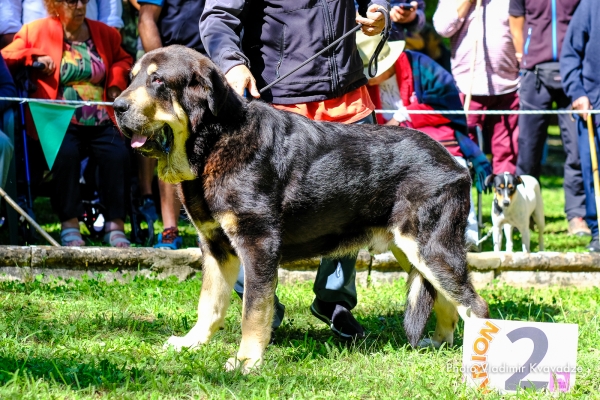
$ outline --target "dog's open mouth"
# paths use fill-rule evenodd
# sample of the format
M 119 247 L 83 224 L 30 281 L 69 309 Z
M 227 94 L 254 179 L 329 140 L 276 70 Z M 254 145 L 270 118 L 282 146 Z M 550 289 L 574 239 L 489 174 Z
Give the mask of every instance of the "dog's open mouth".
M 157 150 L 161 151 L 164 153 L 169 153 L 173 142 L 173 129 L 165 122 L 160 129 L 156 130 L 147 136 L 136 133 L 131 134 L 131 147 L 143 153 L 150 152 Z

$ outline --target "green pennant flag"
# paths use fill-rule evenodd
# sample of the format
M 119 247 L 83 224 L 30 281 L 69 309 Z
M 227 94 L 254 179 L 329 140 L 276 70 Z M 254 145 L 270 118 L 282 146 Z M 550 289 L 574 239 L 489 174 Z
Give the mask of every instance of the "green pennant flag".
M 47 161 L 49 169 L 52 169 L 53 164 L 57 155 L 74 112 L 77 106 L 53 104 L 47 103 L 30 102 L 29 106 L 38 134 L 44 155 Z

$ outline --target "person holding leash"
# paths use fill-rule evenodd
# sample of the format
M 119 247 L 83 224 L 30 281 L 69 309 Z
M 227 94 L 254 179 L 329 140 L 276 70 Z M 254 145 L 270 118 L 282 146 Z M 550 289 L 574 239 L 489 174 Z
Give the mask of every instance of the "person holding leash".
M 600 54 L 597 50 L 598 43 L 600 43 L 600 8 L 595 0 L 582 0 L 574 14 L 569 25 L 563 44 L 560 62 L 560 72 L 565 92 L 571 100 L 573 109 L 580 110 L 600 109 L 600 76 L 597 71 L 600 64 Z M 576 114 L 579 152 L 585 193 L 586 214 L 585 219 L 592 233 L 592 239 L 587 248 L 590 252 L 600 252 L 599 232 L 593 182 L 592 163 L 590 151 L 590 143 L 586 122 L 588 115 L 584 114 Z M 597 132 L 600 121 L 599 115 L 593 115 L 593 125 L 596 130 L 594 137 L 596 149 L 600 148 Z
M 270 0 L 263 2 L 259 8 L 246 0 L 234 0 L 225 5 L 219 0 L 208 0 L 200 22 L 200 32 L 205 49 L 212 60 L 224 73 L 229 84 L 242 96 L 246 90 L 250 96 L 272 103 L 274 107 L 303 115 L 311 119 L 344 123 L 374 123 L 372 116 L 374 108 L 366 88 L 367 80 L 363 72 L 362 61 L 356 49 L 355 34 L 351 35 L 337 45 L 334 50 L 326 52 L 285 79 L 260 95 L 259 90 L 299 65 L 360 23 L 364 33 L 371 36 L 379 34 L 385 26 L 385 17 L 378 9 L 390 10 L 387 0 L 359 1 L 359 17 L 352 0 L 339 0 L 328 2 L 312 2 L 304 0 L 294 2 Z M 358 302 L 355 283 L 357 254 L 334 259 L 322 258 L 313 289 L 316 297 L 310 308 L 313 315 L 330 326 L 333 332 L 343 338 L 364 338 L 364 330 L 351 312 Z M 239 295 L 243 293 L 243 266 L 234 289 Z

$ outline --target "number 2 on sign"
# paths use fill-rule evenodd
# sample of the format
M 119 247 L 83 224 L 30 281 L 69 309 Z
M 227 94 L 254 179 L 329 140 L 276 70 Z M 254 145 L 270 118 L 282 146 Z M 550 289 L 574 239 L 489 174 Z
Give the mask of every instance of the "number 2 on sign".
M 513 343 L 521 339 L 528 338 L 532 340 L 534 347 L 530 357 L 519 370 L 505 381 L 505 389 L 514 391 L 519 387 L 525 388 L 534 387 L 540 389 L 547 387 L 549 382 L 539 381 L 531 381 L 523 380 L 531 371 L 531 367 L 539 365 L 545 356 L 548 350 L 548 339 L 545 333 L 540 329 L 533 327 L 522 327 L 514 330 L 506 334 L 507 338 Z

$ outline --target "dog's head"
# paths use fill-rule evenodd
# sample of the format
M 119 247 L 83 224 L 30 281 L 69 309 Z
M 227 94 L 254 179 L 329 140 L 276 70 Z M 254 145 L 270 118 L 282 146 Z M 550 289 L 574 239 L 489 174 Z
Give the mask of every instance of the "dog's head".
M 132 83 L 115 101 L 113 106 L 118 125 L 124 135 L 132 139 L 132 146 L 144 155 L 158 159 L 158 174 L 166 182 L 175 183 L 196 178 L 197 172 L 191 168 L 187 152 L 188 140 L 207 117 L 217 117 L 231 91 L 222 74 L 210 60 L 194 50 L 181 46 L 170 46 L 152 51 L 146 54 L 136 63 L 131 72 Z
M 489 175 L 486 179 L 486 185 L 488 186 L 493 185 L 494 191 L 494 200 L 495 206 L 501 209 L 509 207 L 517 190 L 517 185 L 523 184 L 521 177 L 506 172 L 499 175 Z

